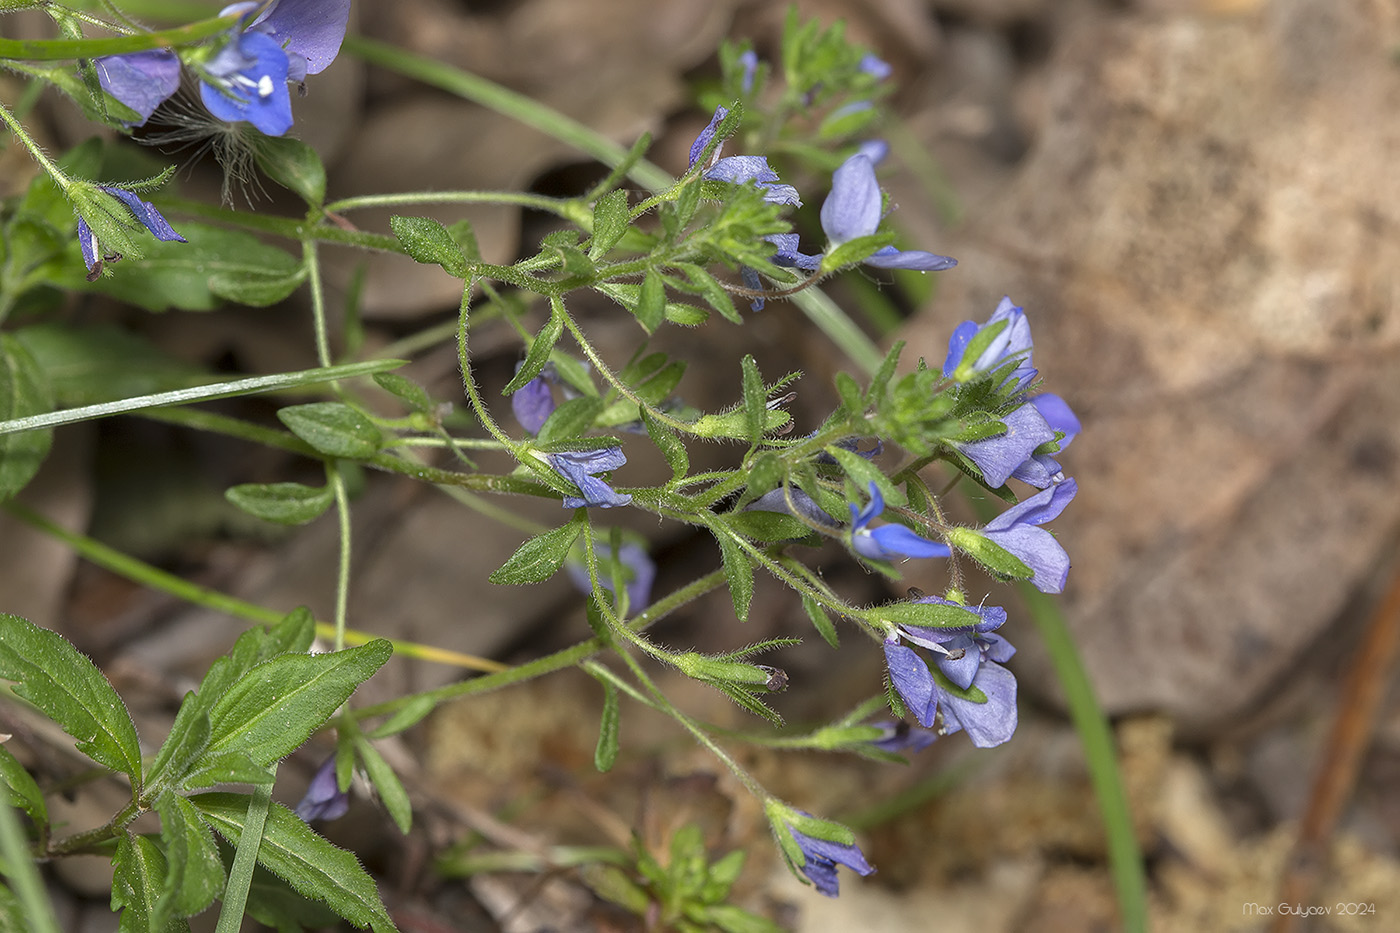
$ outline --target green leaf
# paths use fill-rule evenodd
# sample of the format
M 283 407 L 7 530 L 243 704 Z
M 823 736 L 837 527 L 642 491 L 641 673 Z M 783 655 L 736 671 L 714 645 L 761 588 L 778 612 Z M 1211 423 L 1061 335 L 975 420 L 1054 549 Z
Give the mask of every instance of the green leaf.
M 369 741 L 362 737 L 357 737 L 355 747 L 369 780 L 376 789 L 382 802 L 402 834 L 408 835 L 412 824 L 412 806 L 403 785 L 391 767 Z
M 739 542 L 724 528 L 713 529 L 721 551 L 722 561 L 726 574 L 736 617 L 742 622 L 747 620 L 748 612 L 754 589 L 754 569 L 749 557 Z
M 550 415 L 540 429 L 537 439 L 540 444 L 548 444 L 552 442 L 577 438 L 594 425 L 604 406 L 602 400 L 596 397 L 584 396 L 566 401 L 558 406 Z
M 187 242 L 155 241 L 143 247 L 143 258 L 118 264 L 112 273 L 89 285 L 74 270 L 72 285 L 76 288 L 97 291 L 150 311 L 163 311 L 173 307 L 185 310 L 210 310 L 218 306 L 222 296 L 213 283 L 217 279 L 220 288 L 244 290 L 252 297 L 266 297 L 269 290 L 282 289 L 285 295 L 297 286 L 293 280 L 304 269 L 301 260 L 278 248 L 264 243 L 249 233 L 182 220 L 177 229 Z
M 273 137 L 257 134 L 253 148 L 254 156 L 262 171 L 279 184 L 295 193 L 311 206 L 320 206 L 324 200 L 326 184 L 326 172 L 320 157 L 312 147 L 301 141 L 290 137 Z
M 410 256 L 419 263 L 438 264 L 451 275 L 464 279 L 469 275 L 470 267 L 459 246 L 450 233 L 441 223 L 431 218 L 394 215 L 389 220 L 394 233 Z
M 330 456 L 351 459 L 368 459 L 378 452 L 383 439 L 380 431 L 368 418 L 349 406 L 338 402 L 323 402 L 284 407 L 277 412 L 277 417 L 294 434 L 319 452 Z
M 593 288 L 609 297 L 635 315 L 637 315 L 641 289 L 645 286 L 645 279 L 643 285 L 625 283 L 607 282 L 593 284 Z M 708 320 L 709 314 L 705 309 L 687 304 L 667 301 L 664 306 L 664 319 L 682 326 L 700 326 Z
M 186 790 L 195 790 L 220 784 L 263 784 L 274 779 L 273 772 L 255 761 L 246 752 L 230 752 L 203 756 L 179 781 L 179 786 Z
M 211 737 L 210 752 L 244 752 L 264 766 L 282 758 L 299 746 L 335 712 L 360 684 L 378 670 L 393 653 L 389 641 L 377 639 L 362 646 L 316 655 L 282 655 L 252 667 L 210 708 Z
M 323 514 L 333 502 L 333 492 L 329 486 L 313 487 L 293 482 L 270 484 L 242 484 L 225 490 L 225 498 L 243 511 L 261 519 L 285 525 L 299 525 L 307 523 Z
M 656 270 L 650 268 L 646 273 L 637 298 L 634 313 L 638 321 L 648 333 L 654 333 L 665 318 L 666 304 L 666 292 L 664 280 Z
M 588 255 L 589 260 L 597 260 L 614 247 L 628 229 L 629 212 L 627 193 L 619 189 L 610 192 L 598 200 L 594 207 L 593 216 L 593 233 Z
M 120 933 L 188 933 L 188 924 L 181 918 L 171 918 L 158 926 L 152 924 L 156 920 L 157 907 L 169 870 L 167 859 L 153 839 L 149 836 L 124 834 L 119 838 L 113 862 L 114 871 L 111 902 L 113 910 L 123 908 L 119 926 Z
M 258 853 L 258 863 L 286 881 L 301 895 L 324 902 L 352 924 L 381 933 L 397 930 L 378 894 L 374 882 L 351 853 L 336 847 L 317 834 L 292 812 L 279 804 L 273 803 L 268 813 Z M 247 796 L 212 791 L 189 799 L 217 832 L 236 845 L 240 839 L 247 809 Z
M 552 309 L 551 315 L 537 336 L 532 340 L 525 360 L 502 392 L 506 395 L 511 395 L 537 376 L 549 360 L 552 351 L 563 331 L 565 323 L 565 312 L 562 304 L 556 302 Z
M 802 604 L 804 609 L 816 630 L 831 647 L 839 649 L 839 639 L 835 626 L 823 607 L 814 599 L 806 594 L 802 594 Z
M 37 929 L 45 929 L 44 927 L 37 927 L 33 918 L 26 915 L 26 910 L 10 887 L 0 884 L 0 933 L 33 933 Z M 58 929 L 50 916 L 50 924 L 46 929 L 54 931 Z M 42 891 L 42 882 L 39 887 Z
M 13 335 L 30 353 L 52 390 L 56 403 L 65 406 L 83 405 L 177 389 L 202 381 L 206 371 L 164 353 L 143 337 L 110 325 L 86 323 L 81 327 L 52 323 L 23 327 Z
M 436 708 L 437 702 L 433 697 L 420 694 L 411 698 L 380 725 L 365 733 L 370 739 L 379 739 L 394 735 L 407 730 L 418 723 Z
M 43 794 L 34 779 L 24 767 L 4 746 L 0 744 L 0 779 L 8 792 L 9 805 L 27 812 L 37 827 L 46 827 L 50 822 Z
M 161 836 L 169 865 L 163 891 L 157 905 L 157 914 L 166 914 L 172 910 L 176 916 L 186 917 L 197 914 L 208 908 L 224 889 L 226 876 L 213 835 L 191 803 L 184 797 L 167 790 L 157 801 L 157 808 L 161 821 Z
M 209 290 L 214 295 L 225 300 L 251 307 L 269 307 L 282 301 L 292 294 L 308 276 L 304 266 L 283 275 L 249 275 L 245 272 L 234 273 L 222 271 L 210 275 L 208 281 Z
M 650 413 L 643 411 L 641 415 L 649 437 L 661 452 L 672 470 L 674 480 L 680 480 L 688 474 L 689 468 L 688 454 L 685 446 L 673 430 L 656 420 Z
M 754 358 L 746 354 L 741 362 L 742 372 L 743 408 L 746 437 L 752 444 L 757 444 L 762 435 L 766 421 L 767 407 L 767 392 Z
M 377 373 L 372 377 L 376 384 L 402 401 L 413 411 L 423 413 L 430 413 L 436 408 L 425 389 L 414 381 L 396 373 Z
M 892 484 L 882 471 L 868 459 L 855 452 L 833 443 L 825 448 L 825 452 L 836 460 L 846 474 L 861 492 L 868 495 L 869 484 L 874 483 L 880 490 L 888 507 L 902 507 L 907 504 L 907 497 L 901 488 Z
M 812 530 L 796 517 L 782 513 L 759 510 L 741 510 L 725 515 L 725 524 L 735 533 L 762 542 L 784 541 L 804 538 L 812 534 Z
M 881 618 L 897 624 L 934 628 L 965 627 L 974 625 L 981 621 L 981 617 L 971 610 L 957 606 L 906 601 L 887 604 L 879 607 L 876 611 Z
M 286 882 L 258 866 L 255 870 L 245 907 L 246 915 L 271 928 L 288 933 L 301 933 L 306 929 L 335 928 L 339 923 L 339 916 L 323 903 L 302 897 L 289 887 Z
M 619 751 L 619 738 L 620 708 L 617 688 L 612 682 L 603 681 L 604 699 L 601 716 L 599 736 L 595 750 L 595 767 L 601 774 L 610 771 L 616 761 Z
M 716 279 L 700 266 L 688 263 L 678 263 L 678 268 L 682 269 L 690 280 L 698 289 L 709 305 L 726 319 L 737 324 L 742 324 L 743 320 L 729 295 Z
M 824 255 L 818 274 L 823 275 L 859 263 L 884 247 L 892 244 L 896 238 L 893 233 L 878 233 L 871 235 L 854 238 L 835 247 Z
M 43 629 L 17 616 L 0 613 L 0 677 L 16 682 L 15 693 L 40 708 L 77 742 L 77 748 L 102 765 L 129 775 L 134 785 L 140 787 L 142 770 L 137 732 L 122 700 L 93 662 L 55 632 Z
M 510 558 L 488 578 L 493 583 L 500 585 L 518 585 L 541 582 L 552 577 L 563 564 L 587 521 L 586 515 L 578 515 L 566 524 L 526 540 Z
M 20 341 L 8 334 L 0 334 L 0 421 L 46 413 L 52 410 L 53 402 L 47 381 L 32 356 Z M 0 501 L 10 498 L 24 487 L 36 473 L 48 452 L 52 441 L 52 429 L 0 436 Z

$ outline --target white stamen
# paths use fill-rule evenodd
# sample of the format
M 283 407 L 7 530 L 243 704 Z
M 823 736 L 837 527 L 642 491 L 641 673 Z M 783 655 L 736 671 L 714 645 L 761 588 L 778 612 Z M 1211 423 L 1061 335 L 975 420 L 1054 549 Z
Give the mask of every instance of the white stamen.
M 274 92 L 274 82 L 270 75 L 262 75 L 257 83 L 257 88 L 259 96 L 263 98 L 269 97 Z

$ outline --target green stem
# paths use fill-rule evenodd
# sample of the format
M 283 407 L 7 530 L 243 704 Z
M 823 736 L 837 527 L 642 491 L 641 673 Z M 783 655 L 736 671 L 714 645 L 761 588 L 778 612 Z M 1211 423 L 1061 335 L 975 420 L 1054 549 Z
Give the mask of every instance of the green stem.
M 344 479 L 339 469 L 334 464 L 327 464 L 328 479 L 334 495 L 338 520 L 339 554 L 333 623 L 335 627 L 334 650 L 341 651 L 345 645 L 348 599 L 351 570 L 351 523 L 350 508 Z
M 242 927 L 247 900 L 256 866 L 257 855 L 262 839 L 266 818 L 270 809 L 273 781 L 254 786 L 226 887 L 223 893 L 220 913 L 214 933 L 237 933 Z M 275 772 L 277 765 L 275 761 L 270 768 Z
M 55 61 L 89 58 L 189 45 L 227 31 L 236 25 L 240 18 L 237 14 L 163 30 L 103 39 L 20 40 L 0 38 L 0 59 L 12 59 L 29 61 Z
M 302 240 L 303 256 L 303 263 L 307 273 L 312 303 L 313 321 L 318 362 L 323 368 L 331 366 L 332 361 L 326 317 L 324 290 L 315 239 L 308 237 Z
M 500 191 L 449 191 L 445 192 L 416 192 L 369 195 L 347 198 L 324 205 L 325 213 L 339 213 L 356 209 L 437 204 L 452 204 L 475 203 L 516 205 L 550 213 L 575 222 L 591 222 L 591 213 L 576 201 L 556 198 L 524 192 Z
M 406 364 L 401 360 L 378 360 L 281 374 L 253 377 L 134 397 L 47 413 L 0 421 L 0 436 L 150 409 L 230 397 L 296 388 L 392 370 Z

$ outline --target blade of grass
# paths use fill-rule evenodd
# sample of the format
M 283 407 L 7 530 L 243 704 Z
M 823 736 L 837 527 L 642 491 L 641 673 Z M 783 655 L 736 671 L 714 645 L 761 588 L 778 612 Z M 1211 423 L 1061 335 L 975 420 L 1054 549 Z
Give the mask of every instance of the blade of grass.
M 273 781 L 255 786 L 250 801 L 246 820 L 237 847 L 222 901 L 221 909 L 215 933 L 238 933 L 241 928 L 248 895 L 250 889 L 267 814 L 270 808 Z M 276 763 L 271 767 L 275 774 Z

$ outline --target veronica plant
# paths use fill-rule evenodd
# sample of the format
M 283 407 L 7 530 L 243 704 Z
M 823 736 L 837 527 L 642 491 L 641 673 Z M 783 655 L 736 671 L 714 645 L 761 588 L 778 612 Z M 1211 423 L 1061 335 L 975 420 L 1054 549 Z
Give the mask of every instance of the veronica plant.
M 213 117 L 243 125 L 261 169 L 305 202 L 304 216 L 240 212 L 143 195 L 170 177 L 113 178 L 111 148 L 92 142 L 52 161 L 5 106 L 0 115 L 40 168 L 36 180 L 3 207 L 5 262 L 0 288 L 0 496 L 8 501 L 39 472 L 56 427 L 132 411 L 294 453 L 325 478 L 237 483 L 228 501 L 261 520 L 293 527 L 333 513 L 343 547 L 325 653 L 310 654 L 315 622 L 216 595 L 56 526 L 11 501 L 8 510 L 120 574 L 264 625 L 239 636 L 177 709 L 166 737 L 139 739 L 120 699 L 99 670 L 56 634 L 15 616 L 0 616 L 0 675 L 130 793 L 130 803 L 103 825 L 59 836 L 34 778 L 0 746 L 0 774 L 28 818 L 26 844 L 36 859 L 102 853 L 115 864 L 113 899 L 125 929 L 169 929 L 220 901 L 220 930 L 234 929 L 244 913 L 289 930 L 301 915 L 248 896 L 255 865 L 358 926 L 393 930 L 393 921 L 360 865 L 306 825 L 343 816 L 360 772 L 404 833 L 414 818 L 408 794 L 374 743 L 407 730 L 443 702 L 579 665 L 604 686 L 596 766 L 606 772 L 618 758 L 623 700 L 666 714 L 761 802 L 783 860 L 822 894 L 836 896 L 841 865 L 863 876 L 875 871 L 850 829 L 776 798 L 726 747 L 740 740 L 679 707 L 658 684 L 657 669 L 671 669 L 717 691 L 765 723 L 743 741 L 893 759 L 959 731 L 980 747 L 1009 741 L 1018 723 L 1007 610 L 973 591 L 972 567 L 1054 593 L 1066 586 L 1069 555 L 1047 527 L 1077 494 L 1057 457 L 1081 427 L 1063 398 L 1045 393 L 1031 362 L 1030 315 L 1007 299 L 984 321 L 955 328 L 943 364 L 903 360 L 898 342 L 869 373 L 836 376 L 833 409 L 817 424 L 796 425 L 785 407 L 799 375 L 764 376 L 751 355 L 707 363 L 733 374 L 730 398 L 708 411 L 686 401 L 686 361 L 648 348 L 660 329 L 744 324 L 735 295 L 770 314 L 795 314 L 786 299 L 826 308 L 817 283 L 859 266 L 947 274 L 952 258 L 902 247 L 876 170 L 887 149 L 873 135 L 893 71 L 834 28 L 789 19 L 778 63 L 739 43 L 720 51 L 724 74 L 678 178 L 645 161 L 646 138 L 625 154 L 560 116 L 462 73 L 363 41 L 348 42 L 358 53 L 546 126 L 608 162 L 608 177 L 572 198 L 503 191 L 367 194 L 326 202 L 325 170 L 313 149 L 282 136 L 294 126 L 288 88 L 332 65 L 344 40 L 349 0 L 236 3 L 206 22 L 153 34 L 49 5 L 66 38 L 0 47 L 22 73 L 58 84 L 92 115 L 121 130 L 153 117 L 187 71 Z M 483 676 L 367 705 L 344 704 L 390 655 L 390 643 L 350 629 L 351 491 L 365 467 L 431 483 L 481 511 L 463 522 L 502 520 L 522 540 L 512 558 L 482 577 L 499 586 L 539 585 L 562 571 L 584 595 L 588 626 L 574 646 L 517 668 L 400 641 L 398 651 L 475 667 Z M 747 619 L 758 573 L 787 586 L 832 650 L 884 650 L 888 675 L 856 712 L 802 734 L 784 733 L 771 699 L 791 682 L 780 653 L 796 640 L 782 637 L 712 654 L 666 646 L 649 629 L 711 591 L 727 588 L 735 621 Z M 271 305 L 304 290 L 315 337 L 307 370 L 229 378 L 165 356 L 133 333 L 95 339 L 44 319 L 47 295 L 94 292 L 152 311 Z M 458 281 L 459 319 L 398 344 L 420 353 L 446 341 L 455 347 L 464 397 L 438 398 L 356 340 L 332 341 L 321 260 L 328 248 L 400 253 Z M 670 867 L 644 851 L 628 855 L 635 872 L 596 891 L 684 929 L 760 930 L 760 919 L 722 904 L 743 858 L 708 863 L 688 836 Z M 831 590 L 806 558 L 827 543 L 893 580 L 907 561 L 932 561 L 949 576 L 942 595 L 855 606 Z M 422 207 L 436 203 L 510 203 L 554 214 L 562 226 L 508 265 L 484 262 L 468 222 L 444 225 Z M 641 537 L 606 524 L 622 512 L 690 526 L 715 540 L 717 570 L 675 585 Z M 335 739 L 295 811 L 270 801 L 276 765 L 318 730 Z M 505 386 L 485 379 L 472 352 L 473 334 L 501 319 L 520 337 L 519 364 Z M 636 338 L 636 351 L 615 360 L 592 339 L 574 309 L 583 296 L 606 298 Z M 290 390 L 323 392 L 281 405 L 274 428 L 191 407 L 207 399 Z M 1007 503 L 986 525 L 954 523 L 935 491 L 961 481 Z M 508 494 L 559 503 L 544 527 L 481 497 Z M 386 230 L 361 230 L 348 219 L 364 207 L 395 210 Z M 630 455 L 652 446 L 669 474 L 649 480 Z M 732 454 L 721 467 L 692 468 L 692 451 L 709 444 Z M 799 251 L 817 221 L 826 241 L 820 255 Z M 154 811 L 160 831 L 137 830 L 136 817 Z M 823 204 L 815 221 L 799 213 L 803 202 Z M 123 379 L 107 378 L 117 344 Z M 85 37 L 98 24 L 115 37 Z

